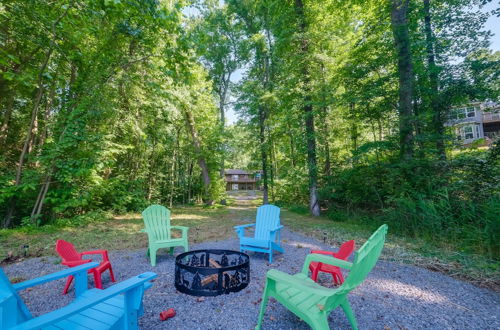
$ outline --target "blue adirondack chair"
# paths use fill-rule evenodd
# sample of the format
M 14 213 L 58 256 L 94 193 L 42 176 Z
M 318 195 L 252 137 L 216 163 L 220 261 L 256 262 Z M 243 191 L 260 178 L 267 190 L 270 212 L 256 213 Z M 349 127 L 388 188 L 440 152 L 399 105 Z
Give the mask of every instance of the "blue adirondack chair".
M 138 329 L 138 317 L 143 314 L 142 301 L 144 290 L 151 286 L 150 280 L 156 277 L 155 273 L 147 272 L 129 279 L 103 290 L 93 289 L 87 290 L 87 270 L 100 265 L 95 262 L 85 264 L 16 284 L 11 284 L 4 272 L 0 267 L 0 329 L 93 329 Z M 68 305 L 62 308 L 34 318 L 20 297 L 18 291 L 51 281 L 67 277 L 71 275 L 74 276 L 76 299 Z
M 257 212 L 256 223 L 237 226 L 234 227 L 240 239 L 240 251 L 248 250 L 252 251 L 268 253 L 269 255 L 269 262 L 272 263 L 273 257 L 273 249 L 282 253 L 284 252 L 280 244 L 280 229 L 284 227 L 280 223 L 280 208 L 273 205 L 263 205 L 258 208 Z M 255 232 L 254 237 L 245 237 L 245 228 L 251 227 L 255 226 Z

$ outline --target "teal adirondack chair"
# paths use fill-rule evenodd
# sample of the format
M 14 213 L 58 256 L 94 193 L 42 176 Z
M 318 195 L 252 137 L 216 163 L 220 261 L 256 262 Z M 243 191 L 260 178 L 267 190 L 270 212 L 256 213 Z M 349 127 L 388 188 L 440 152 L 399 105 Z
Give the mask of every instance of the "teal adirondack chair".
M 247 250 L 268 253 L 269 255 L 269 263 L 272 263 L 273 257 L 273 250 L 283 253 L 283 249 L 280 245 L 280 231 L 283 227 L 280 223 L 280 208 L 271 204 L 260 206 L 257 211 L 256 223 L 237 226 L 234 227 L 240 239 L 240 252 Z M 254 237 L 244 237 L 245 228 L 246 228 L 255 226 L 255 232 Z
M 170 210 L 163 206 L 159 205 L 151 205 L 142 212 L 143 220 L 144 218 L 145 227 L 142 231 L 147 233 L 149 244 L 147 255 L 151 257 L 151 265 L 156 266 L 156 255 L 159 248 L 169 248 L 172 255 L 173 255 L 174 247 L 179 246 L 183 246 L 186 253 L 188 250 L 188 227 L 180 226 L 170 226 Z M 173 238 L 172 233 L 172 229 L 179 230 L 181 231 L 181 238 Z
M 87 290 L 87 271 L 99 265 L 95 262 L 85 264 L 16 284 L 11 284 L 4 272 L 0 267 L 0 329 L 69 329 L 138 329 L 138 317 L 143 314 L 142 301 L 144 291 L 151 286 L 150 280 L 156 277 L 155 273 L 147 272 L 129 279 L 103 290 L 93 289 Z M 18 291 L 51 281 L 68 277 L 74 275 L 75 282 L 76 299 L 69 305 L 34 318 L 27 307 L 19 296 Z
M 361 284 L 377 262 L 383 247 L 388 226 L 383 224 L 357 252 L 353 263 L 320 254 L 309 254 L 306 258 L 301 272 L 292 276 L 274 269 L 267 272 L 266 277 L 266 285 L 264 291 L 257 325 L 255 329 L 260 329 L 269 297 L 273 297 L 292 312 L 310 325 L 312 329 L 329 329 L 327 318 L 331 311 L 340 306 L 344 311 L 353 329 L 357 329 L 356 319 L 347 298 L 348 293 Z M 307 276 L 310 262 L 319 262 L 351 270 L 341 287 L 331 289 L 320 286 Z

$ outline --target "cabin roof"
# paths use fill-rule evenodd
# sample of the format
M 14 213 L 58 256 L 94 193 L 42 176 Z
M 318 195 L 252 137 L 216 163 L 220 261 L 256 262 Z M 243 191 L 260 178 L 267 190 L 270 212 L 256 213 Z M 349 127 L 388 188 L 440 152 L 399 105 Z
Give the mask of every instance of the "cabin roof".
M 227 169 L 226 171 L 225 169 L 225 174 L 232 175 L 237 175 L 250 174 L 247 171 L 239 169 Z

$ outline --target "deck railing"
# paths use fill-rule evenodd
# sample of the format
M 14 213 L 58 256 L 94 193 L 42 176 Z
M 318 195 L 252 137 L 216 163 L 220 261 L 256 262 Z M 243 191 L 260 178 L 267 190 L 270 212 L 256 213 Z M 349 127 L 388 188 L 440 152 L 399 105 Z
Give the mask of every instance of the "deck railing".
M 484 112 L 483 115 L 483 122 L 498 121 L 500 121 L 500 113 L 498 112 Z

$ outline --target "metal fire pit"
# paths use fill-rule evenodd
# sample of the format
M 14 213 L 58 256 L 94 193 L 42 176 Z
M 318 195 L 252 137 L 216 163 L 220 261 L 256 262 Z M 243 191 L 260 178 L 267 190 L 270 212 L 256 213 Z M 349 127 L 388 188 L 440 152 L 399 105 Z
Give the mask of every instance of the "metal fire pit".
M 245 288 L 250 283 L 250 267 L 249 256 L 242 252 L 227 250 L 195 250 L 180 254 L 176 257 L 175 268 L 175 286 L 178 291 L 191 295 L 198 296 L 216 296 L 224 293 L 237 292 Z

